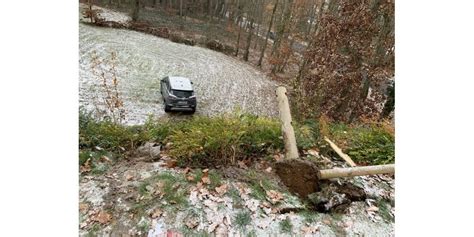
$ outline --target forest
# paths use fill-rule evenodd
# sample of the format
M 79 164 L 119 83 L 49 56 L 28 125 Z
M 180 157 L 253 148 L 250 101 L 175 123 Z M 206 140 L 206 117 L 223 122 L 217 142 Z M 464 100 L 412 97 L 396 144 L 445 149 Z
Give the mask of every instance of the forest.
M 111 0 L 92 2 L 130 13 L 138 28 L 148 25 L 171 32 L 170 39 L 179 42 L 204 45 L 237 57 L 264 70 L 276 81 L 289 85 L 293 114 L 300 119 L 317 118 L 323 115 L 335 120 L 349 123 L 362 118 L 380 119 L 393 117 L 394 105 L 394 60 L 395 48 L 394 25 L 394 1 L 386 0 L 360 1 L 320 0 L 196 0 L 142 1 Z

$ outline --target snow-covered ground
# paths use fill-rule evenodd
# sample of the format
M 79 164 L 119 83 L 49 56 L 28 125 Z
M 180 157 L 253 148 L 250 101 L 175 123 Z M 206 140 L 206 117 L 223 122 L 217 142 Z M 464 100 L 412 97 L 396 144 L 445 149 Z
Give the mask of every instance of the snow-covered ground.
M 341 179 L 337 182 L 350 182 L 362 187 L 368 198 L 364 201 L 352 202 L 344 213 L 319 213 L 312 210 L 311 219 L 303 212 L 295 212 L 279 213 L 284 208 L 296 208 L 305 206 L 299 198 L 285 192 L 276 204 L 271 204 L 269 200 L 256 199 L 249 184 L 234 180 L 222 178 L 222 183 L 227 187 L 221 192 L 206 185 L 192 184 L 186 187 L 186 182 L 177 184 L 182 188 L 186 188 L 187 192 L 185 197 L 189 205 L 185 207 L 172 208 L 175 204 L 168 203 L 158 194 L 152 196 L 151 202 L 146 207 L 143 214 L 137 216 L 132 209 L 140 204 L 144 205 L 149 201 L 138 191 L 140 186 L 148 179 L 164 173 L 169 173 L 178 176 L 184 177 L 186 169 L 166 167 L 166 161 L 161 160 L 153 163 L 143 162 L 120 162 L 111 167 L 105 174 L 99 176 L 89 175 L 82 175 L 80 179 L 80 236 L 87 236 L 92 233 L 98 236 L 120 236 L 120 234 L 128 234 L 132 236 L 147 236 L 151 237 L 166 236 L 167 231 L 183 234 L 188 232 L 188 236 L 207 236 L 246 236 L 252 232 L 251 236 L 290 236 L 290 234 L 281 231 L 281 222 L 287 218 L 292 226 L 291 236 L 394 236 L 394 222 L 381 217 L 382 206 L 376 204 L 374 199 L 381 198 L 394 201 L 394 179 L 387 176 L 357 177 L 353 179 Z M 242 230 L 236 222 L 237 214 L 245 212 L 250 214 L 246 230 Z M 110 216 L 103 221 L 104 225 L 98 225 L 98 215 L 102 210 Z M 390 206 L 388 211 L 393 214 L 395 208 Z M 155 217 L 152 213 L 156 210 L 160 211 Z M 236 194 L 232 195 L 231 189 L 237 190 Z M 154 193 L 154 189 L 150 186 L 150 192 Z M 94 231 L 94 226 L 101 227 Z
M 117 54 L 117 70 L 119 81 L 119 88 L 124 100 L 124 105 L 127 115 L 125 123 L 130 124 L 142 124 L 150 114 L 157 117 L 169 116 L 164 113 L 162 99 L 160 92 L 160 79 L 167 75 L 188 77 L 193 81 L 198 101 L 198 106 L 196 114 L 207 115 L 213 115 L 239 108 L 243 110 L 257 115 L 272 116 L 277 116 L 277 108 L 274 93 L 276 84 L 268 79 L 264 74 L 251 66 L 231 57 L 205 48 L 178 44 L 165 39 L 133 31 L 117 29 L 96 27 L 80 23 L 79 28 L 80 45 L 79 49 L 80 57 L 79 61 L 80 71 L 79 75 L 80 89 L 80 104 L 91 110 L 94 109 L 94 100 L 100 104 L 101 97 L 93 99 L 100 91 L 100 80 L 92 75 L 91 64 L 91 57 L 94 50 L 101 59 L 109 57 L 112 51 Z M 118 13 L 109 13 L 102 16 L 113 16 L 113 19 L 128 19 L 124 17 L 118 17 Z

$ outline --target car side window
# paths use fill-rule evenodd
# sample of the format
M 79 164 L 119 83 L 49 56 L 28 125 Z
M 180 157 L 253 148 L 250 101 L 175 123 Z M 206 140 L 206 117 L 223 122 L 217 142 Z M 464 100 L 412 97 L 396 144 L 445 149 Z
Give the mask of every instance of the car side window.
M 165 78 L 161 80 L 161 84 L 162 88 L 161 88 L 163 92 L 167 94 L 169 86 L 168 85 L 167 80 L 168 82 L 167 78 Z

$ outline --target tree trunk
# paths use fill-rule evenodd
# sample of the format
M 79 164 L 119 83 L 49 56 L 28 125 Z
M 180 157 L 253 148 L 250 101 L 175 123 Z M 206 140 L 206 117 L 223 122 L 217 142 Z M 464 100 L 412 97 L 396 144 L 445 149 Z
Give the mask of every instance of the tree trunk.
M 139 16 L 140 4 L 140 0 L 135 0 L 134 8 L 133 10 L 132 19 L 133 21 L 137 21 Z
M 237 39 L 236 48 L 235 56 L 237 57 L 239 52 L 240 44 L 241 28 L 242 30 L 241 23 L 241 19 L 242 19 L 240 15 L 239 15 L 237 20 L 237 24 L 239 28 L 238 35 Z
M 291 18 L 293 0 L 289 0 L 285 5 L 285 7 L 282 13 L 282 16 L 280 24 L 277 32 L 276 33 L 276 40 L 273 46 L 272 52 L 271 55 L 272 55 L 279 52 L 281 43 L 289 36 L 286 32 L 288 23 L 290 22 Z
M 211 0 L 207 0 L 207 9 L 208 7 L 207 12 L 207 14 L 209 18 L 209 21 L 212 17 L 212 13 L 211 15 L 212 7 Z
M 309 21 L 308 26 L 306 31 L 305 40 L 307 41 L 311 33 L 312 27 L 313 29 L 313 25 L 316 15 L 316 11 L 317 7 L 316 4 L 312 4 L 311 6 L 310 15 L 309 13 L 310 19 L 310 23 Z
M 263 6 L 264 2 L 259 0 L 258 3 L 258 8 L 256 9 L 257 13 L 256 15 L 259 14 L 258 22 L 257 23 L 256 36 L 254 47 L 255 51 L 256 50 L 260 37 L 259 35 L 260 31 L 260 26 L 262 23 L 262 22 L 264 15 Z
M 286 5 L 286 9 L 284 12 L 283 21 L 281 25 L 277 35 L 277 40 L 273 46 L 272 55 L 276 52 L 276 58 L 277 58 L 281 57 L 280 52 L 280 47 L 283 41 L 287 40 L 288 36 L 289 36 L 289 32 L 287 32 L 287 26 L 290 22 L 291 24 L 292 12 L 292 7 L 293 1 L 289 0 L 287 7 Z M 272 69 L 272 73 L 276 73 L 277 71 L 281 71 L 281 65 L 275 64 Z
M 253 34 L 253 30 L 254 26 L 253 27 L 254 22 L 254 18 L 255 17 L 251 16 L 251 19 L 249 23 L 249 29 L 247 38 L 247 42 L 245 51 L 243 59 L 246 61 L 248 61 L 250 45 L 251 45 L 251 39 Z
M 180 17 L 183 17 L 183 0 L 180 0 L 179 2 L 179 6 L 180 12 L 179 10 L 180 14 Z
M 261 69 L 262 65 L 262 61 L 264 56 L 264 54 L 267 44 L 269 36 L 270 35 L 273 24 L 275 14 L 278 4 L 279 0 L 276 0 L 275 5 L 273 9 L 271 18 L 268 29 L 267 33 L 265 37 L 265 41 L 261 51 L 260 57 L 257 66 L 259 66 Z

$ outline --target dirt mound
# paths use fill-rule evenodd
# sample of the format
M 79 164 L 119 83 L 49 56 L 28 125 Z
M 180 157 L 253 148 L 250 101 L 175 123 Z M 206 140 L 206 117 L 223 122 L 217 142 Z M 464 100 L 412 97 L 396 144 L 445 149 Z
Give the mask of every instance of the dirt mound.
M 276 163 L 276 172 L 282 181 L 288 188 L 292 192 L 298 194 L 302 198 L 307 198 L 307 195 L 318 191 L 318 178 L 317 176 L 318 170 L 315 164 L 311 162 L 303 160 L 297 159 L 288 160 L 280 161 Z

